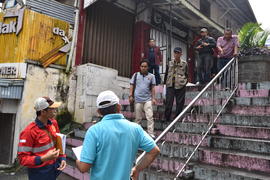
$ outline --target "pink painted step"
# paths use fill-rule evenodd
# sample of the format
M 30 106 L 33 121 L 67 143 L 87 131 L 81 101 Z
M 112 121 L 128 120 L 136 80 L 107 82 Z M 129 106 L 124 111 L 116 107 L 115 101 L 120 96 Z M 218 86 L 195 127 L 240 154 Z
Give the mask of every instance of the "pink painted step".
M 85 126 L 83 127 L 87 129 L 96 123 L 92 122 L 86 122 L 83 124 Z
M 127 111 L 122 111 L 121 113 L 123 114 L 125 118 L 130 119 L 135 119 L 135 113 Z M 154 119 L 162 119 L 164 115 L 164 113 L 162 112 L 154 112 Z M 146 115 L 143 115 L 143 119 L 146 119 L 145 116 Z M 175 114 L 172 114 L 172 118 L 173 116 Z
M 240 126 L 222 125 L 217 125 L 218 130 L 219 128 L 219 133 L 222 135 L 238 137 L 252 138 L 261 139 L 270 139 L 270 128 L 260 127 L 241 126 Z
M 260 115 L 264 116 L 266 115 L 270 116 L 270 106 L 242 106 L 236 105 L 231 109 L 233 110 L 229 113 L 231 113 L 239 115 Z
M 202 137 L 201 135 L 188 133 L 176 133 L 168 132 L 161 140 L 160 142 L 162 143 L 164 140 L 168 143 L 182 144 L 189 145 L 197 145 L 200 141 Z M 209 146 L 207 138 L 205 138 L 201 145 L 201 146 L 205 146 L 207 147 Z M 156 131 L 155 134 L 157 136 L 161 134 L 161 131 Z
M 80 140 L 71 138 L 67 138 L 66 140 L 66 144 L 74 147 L 81 146 L 83 142 Z
M 63 170 L 63 174 L 64 173 L 70 176 L 79 180 L 90 180 L 89 173 L 81 173 L 77 168 L 67 164 L 66 168 Z
M 206 150 L 202 150 L 201 161 L 205 163 L 218 166 L 233 167 L 237 168 L 246 169 L 250 171 L 259 171 L 263 172 L 270 173 L 270 161 L 269 157 L 264 159 L 259 157 L 257 157 L 254 155 L 246 155 L 239 153 L 235 152 L 227 153 L 216 151 Z
M 194 105 L 200 105 L 198 106 L 209 105 L 214 105 L 212 104 L 218 105 L 222 104 L 226 101 L 223 99 L 215 99 L 214 102 L 209 98 L 210 99 L 207 99 L 203 98 L 205 99 L 200 99 L 196 101 Z M 125 99 L 121 99 L 120 102 L 121 105 L 130 105 L 129 100 Z M 155 105 L 160 106 L 164 106 L 163 99 L 157 99 L 157 104 Z M 194 99 L 185 99 L 185 105 L 187 105 Z M 174 105 L 176 105 L 176 102 L 174 102 Z
M 268 97 L 270 96 L 269 91 L 269 89 L 262 89 L 260 90 L 239 90 L 237 93 L 238 96 L 243 97 Z
M 177 173 L 183 165 L 184 163 L 181 162 L 177 160 L 173 159 L 166 158 L 160 159 L 162 158 L 158 158 L 154 160 L 154 161 L 151 165 L 151 167 L 155 168 L 156 170 L 160 170 L 169 172 L 173 173 Z

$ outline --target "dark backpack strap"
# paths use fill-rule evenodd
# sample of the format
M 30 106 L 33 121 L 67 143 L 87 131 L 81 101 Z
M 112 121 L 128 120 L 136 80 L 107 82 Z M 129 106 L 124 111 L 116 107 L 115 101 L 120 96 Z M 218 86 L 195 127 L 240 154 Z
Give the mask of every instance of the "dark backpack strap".
M 136 86 L 137 76 L 138 72 L 136 74 L 135 72 L 134 81 L 133 87 L 134 85 L 133 90 L 133 97 L 134 95 L 134 94 Z

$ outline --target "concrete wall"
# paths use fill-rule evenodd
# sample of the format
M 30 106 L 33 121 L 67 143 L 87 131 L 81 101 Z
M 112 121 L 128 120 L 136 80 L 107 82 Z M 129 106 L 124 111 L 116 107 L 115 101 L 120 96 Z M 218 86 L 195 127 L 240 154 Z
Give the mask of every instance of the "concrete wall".
M 241 57 L 239 61 L 239 82 L 257 82 L 270 81 L 270 70 L 269 72 L 270 66 L 270 56 L 248 56 L 244 57 Z
M 39 97 L 48 96 L 52 99 L 58 101 L 65 101 L 65 90 L 66 86 L 64 85 L 66 82 L 66 74 L 62 70 L 49 67 L 45 69 L 36 65 L 28 64 L 27 70 L 27 74 L 24 85 L 23 95 L 17 110 L 14 139 L 13 160 L 16 156 L 17 148 L 19 137 L 20 132 L 31 122 L 35 119 L 34 101 Z
M 129 78 L 119 77 L 118 75 L 118 71 L 114 69 L 109 68 L 93 64 L 88 63 L 77 67 L 73 71 L 71 77 L 69 92 L 68 106 L 68 110 L 73 113 L 75 117 L 75 121 L 80 123 L 92 121 L 92 117 L 98 115 L 96 111 L 97 110 L 96 105 L 96 99 L 98 95 L 101 91 L 107 90 L 111 90 L 115 92 L 121 99 L 125 92 L 126 95 L 129 91 Z

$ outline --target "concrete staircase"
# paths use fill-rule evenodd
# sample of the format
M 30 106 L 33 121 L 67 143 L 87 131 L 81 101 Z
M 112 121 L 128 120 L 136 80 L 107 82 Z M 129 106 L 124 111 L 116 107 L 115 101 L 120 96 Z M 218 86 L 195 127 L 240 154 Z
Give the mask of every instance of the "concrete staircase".
M 270 180 L 270 86 L 270 82 L 264 82 L 260 83 L 247 83 L 239 84 L 239 88 L 236 96 L 231 101 L 217 121 L 215 129 L 216 131 L 209 134 L 203 142 L 202 145 L 193 157 L 188 167 L 189 170 L 182 179 L 186 179 L 209 180 L 256 180 L 261 179 L 266 180 Z M 186 116 L 184 123 L 179 122 L 174 125 L 174 132 L 169 132 L 162 140 L 159 144 L 161 150 L 161 154 L 149 168 L 140 174 L 140 180 L 166 180 L 173 179 L 178 171 L 177 167 L 181 165 L 200 140 L 202 130 L 206 130 L 210 118 L 211 110 L 219 106 L 229 92 L 227 91 L 218 91 L 215 96 L 216 98 L 215 102 L 210 102 L 209 98 L 206 94 L 200 101 L 196 102 L 196 111 L 201 113 L 191 113 Z M 93 124 L 85 123 L 85 130 L 76 130 L 73 137 L 67 140 L 69 147 L 67 151 L 69 165 L 64 172 L 77 179 L 89 179 L 88 174 L 81 174 L 74 166 L 74 157 L 70 149 L 73 146 L 81 145 L 86 129 Z M 164 107 L 162 101 L 162 87 L 158 87 L 157 90 L 158 105 L 154 106 L 155 127 L 156 135 L 160 134 L 169 124 L 163 120 Z M 128 120 L 134 120 L 134 114 L 129 111 L 128 94 L 122 97 L 121 103 L 123 107 L 123 113 Z M 199 93 L 198 87 L 188 87 L 186 95 L 186 105 Z M 142 126 L 146 129 L 146 121 L 143 121 Z M 210 106 L 214 103 L 215 106 Z

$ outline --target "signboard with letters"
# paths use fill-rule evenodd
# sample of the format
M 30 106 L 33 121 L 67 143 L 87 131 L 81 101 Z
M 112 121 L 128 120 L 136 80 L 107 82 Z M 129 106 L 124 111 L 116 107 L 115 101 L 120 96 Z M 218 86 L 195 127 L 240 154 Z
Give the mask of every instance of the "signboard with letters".
M 24 79 L 26 77 L 26 73 L 27 65 L 26 63 L 0 63 L 0 78 L 15 79 Z
M 7 18 L 12 18 L 17 17 L 17 21 L 11 21 L 8 23 L 0 22 L 0 34 L 3 34 L 16 33 L 16 35 L 18 35 L 22 29 L 23 20 L 24 12 L 25 8 L 14 11 L 16 12 L 7 11 L 5 15 L 4 16 L 5 20 Z

